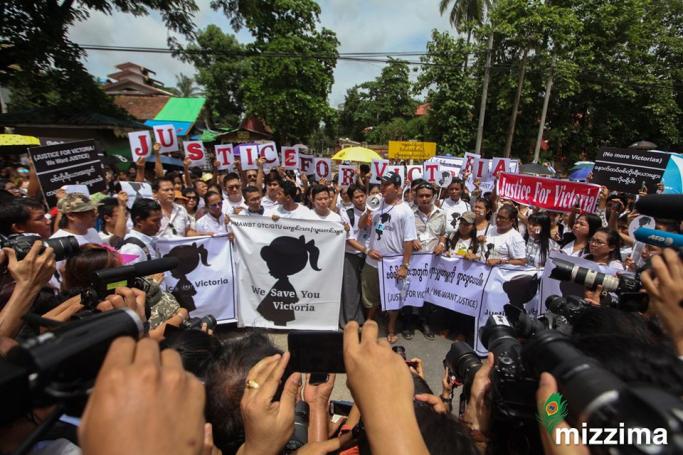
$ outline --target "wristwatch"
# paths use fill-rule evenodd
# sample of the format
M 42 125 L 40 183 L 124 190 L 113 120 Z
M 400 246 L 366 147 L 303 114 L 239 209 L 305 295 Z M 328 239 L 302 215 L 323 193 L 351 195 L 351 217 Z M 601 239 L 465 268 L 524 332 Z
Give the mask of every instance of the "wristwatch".
M 401 264 L 401 266 L 406 268 L 407 270 L 409 267 L 409 263 L 407 262 L 405 262 Z

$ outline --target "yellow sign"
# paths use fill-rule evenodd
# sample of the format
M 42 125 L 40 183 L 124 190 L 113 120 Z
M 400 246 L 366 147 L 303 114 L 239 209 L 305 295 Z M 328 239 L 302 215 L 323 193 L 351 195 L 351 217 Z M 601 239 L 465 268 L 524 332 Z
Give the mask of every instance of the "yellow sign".
M 435 156 L 437 143 L 431 142 L 399 141 L 389 141 L 388 156 L 389 159 L 398 159 L 407 160 L 411 159 L 416 160 L 426 160 Z

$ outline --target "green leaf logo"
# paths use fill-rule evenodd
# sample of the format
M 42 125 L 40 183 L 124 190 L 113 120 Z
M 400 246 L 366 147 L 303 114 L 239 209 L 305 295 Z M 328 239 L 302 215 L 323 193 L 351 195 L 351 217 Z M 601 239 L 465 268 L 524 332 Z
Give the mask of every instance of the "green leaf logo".
M 555 427 L 563 420 L 567 417 L 568 412 L 567 407 L 567 403 L 560 393 L 556 392 L 551 394 L 545 402 L 543 411 L 541 414 L 537 414 L 537 419 L 546 429 L 549 434 L 551 434 Z

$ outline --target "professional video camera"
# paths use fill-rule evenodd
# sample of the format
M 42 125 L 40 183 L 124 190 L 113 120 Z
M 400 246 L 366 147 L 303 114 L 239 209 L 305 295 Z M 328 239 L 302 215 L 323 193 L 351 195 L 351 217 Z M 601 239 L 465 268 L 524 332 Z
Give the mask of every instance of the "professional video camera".
M 53 331 L 28 340 L 20 345 L 12 348 L 4 358 L 0 358 L 0 395 L 4 401 L 0 413 L 0 424 L 6 424 L 27 413 L 35 407 L 59 403 L 64 405 L 63 412 L 72 415 L 78 415 L 97 374 L 112 341 L 117 337 L 126 336 L 137 338 L 143 334 L 143 322 L 133 310 L 121 309 L 93 315 L 87 318 L 63 324 Z
M 33 234 L 14 234 L 9 236 L 0 235 L 0 248 L 10 248 L 15 251 L 17 260 L 23 260 L 36 241 L 41 240 L 40 236 Z M 56 261 L 60 261 L 76 255 L 80 252 L 80 248 L 75 236 L 66 236 L 52 239 L 43 240 L 43 245 L 40 251 L 41 254 L 45 249 L 49 245 L 54 251 Z
M 164 292 L 154 281 L 144 278 L 148 276 L 169 271 L 178 266 L 178 259 L 174 257 L 166 257 L 124 266 L 94 271 L 91 275 L 91 286 L 81 291 L 81 303 L 88 309 L 81 315 L 90 315 L 96 306 L 118 287 L 127 287 L 134 288 L 144 291 L 146 295 L 145 306 L 146 318 L 150 317 L 152 307 L 160 301 Z M 209 330 L 216 330 L 217 322 L 214 316 L 207 315 L 200 318 L 196 317 L 187 319 L 184 323 L 183 328 L 192 329 L 200 329 L 205 322 Z
M 583 267 L 561 259 L 553 258 L 551 262 L 556 265 L 551 272 L 550 277 L 562 281 L 571 281 L 582 285 L 591 290 L 595 290 L 598 286 L 602 286 L 603 292 L 615 292 L 618 297 L 618 301 L 613 301 L 608 304 L 611 306 L 626 311 L 631 311 L 644 312 L 648 309 L 649 298 L 647 294 L 640 292 L 642 285 L 638 274 L 633 274 L 623 273 L 616 276 L 610 275 Z

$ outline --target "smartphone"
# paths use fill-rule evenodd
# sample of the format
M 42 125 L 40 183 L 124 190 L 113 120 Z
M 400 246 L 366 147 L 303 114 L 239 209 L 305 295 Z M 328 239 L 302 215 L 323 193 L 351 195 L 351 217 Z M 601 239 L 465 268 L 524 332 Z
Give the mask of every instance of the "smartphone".
M 321 331 L 297 331 L 288 334 L 288 350 L 291 355 L 288 368 L 295 372 L 308 373 L 345 373 L 343 357 L 343 333 L 339 332 Z
M 330 400 L 329 405 L 329 415 L 338 415 L 347 417 L 352 409 L 354 403 L 352 401 L 340 400 Z

